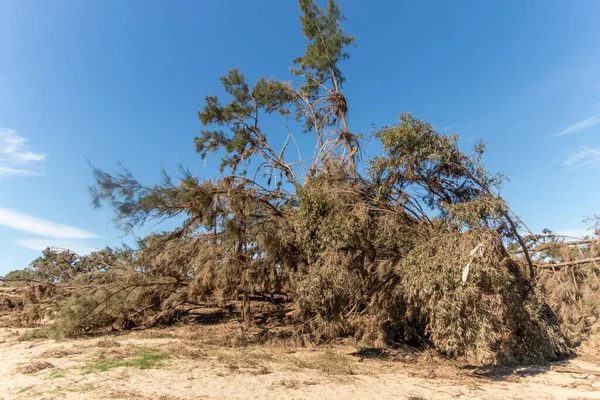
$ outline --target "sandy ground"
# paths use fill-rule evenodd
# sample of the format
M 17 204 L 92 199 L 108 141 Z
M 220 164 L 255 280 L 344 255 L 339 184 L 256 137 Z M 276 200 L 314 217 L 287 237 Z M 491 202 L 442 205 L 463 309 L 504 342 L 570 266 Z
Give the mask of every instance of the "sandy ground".
M 212 341 L 210 334 L 196 328 L 183 327 L 114 336 L 71 340 L 20 340 L 24 330 L 0 328 L 0 399 L 203 399 L 457 399 L 600 399 L 600 375 L 551 372 L 550 366 L 491 370 L 467 368 L 422 354 L 407 351 L 388 357 L 372 350 L 356 355 L 356 348 L 341 345 L 309 349 L 271 345 L 265 346 L 227 347 Z M 562 365 L 600 371 L 596 356 L 577 357 Z

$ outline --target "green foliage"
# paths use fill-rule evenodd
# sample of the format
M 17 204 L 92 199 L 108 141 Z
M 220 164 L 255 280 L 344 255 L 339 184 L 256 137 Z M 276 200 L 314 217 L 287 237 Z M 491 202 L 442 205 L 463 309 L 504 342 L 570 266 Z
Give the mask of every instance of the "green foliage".
M 163 361 L 167 360 L 170 356 L 168 353 L 159 351 L 152 349 L 141 349 L 136 355 L 135 357 L 129 359 L 109 360 L 99 360 L 88 364 L 85 368 L 85 373 L 95 373 L 106 372 L 116 368 L 125 367 L 136 368 L 142 370 L 159 367 Z
M 506 205 L 502 199 L 493 193 L 492 189 L 498 189 L 503 177 L 492 175 L 482 167 L 481 158 L 485 149 L 481 143 L 474 148 L 474 157 L 469 157 L 458 149 L 458 135 L 444 136 L 431 127 L 428 123 L 419 120 L 409 114 L 402 114 L 398 125 L 384 128 L 375 133 L 375 137 L 381 140 L 385 154 L 374 158 L 369 165 L 372 179 L 380 185 L 379 194 L 382 198 L 402 205 L 412 214 L 424 219 L 428 215 L 421 205 L 423 204 L 430 210 L 439 211 L 441 217 L 458 226 L 500 228 L 509 233 L 503 218 L 507 212 Z
M 207 96 L 205 109 L 197 113 L 203 126 L 214 124 L 221 127 L 226 126 L 229 132 L 225 132 L 221 130 L 203 130 L 200 136 L 195 138 L 196 150 L 203 160 L 209 154 L 223 149 L 226 155 L 222 158 L 220 167 L 221 173 L 227 166 L 235 175 L 240 164 L 247 165 L 251 158 L 257 154 L 269 159 L 271 168 L 283 169 L 280 158 L 270 147 L 258 123 L 260 113 L 270 113 L 277 111 L 282 114 L 286 114 L 285 105 L 291 101 L 291 93 L 286 85 L 273 79 L 260 78 L 254 87 L 250 89 L 243 74 L 238 69 L 232 69 L 227 76 L 222 76 L 221 81 L 224 89 L 233 99 L 228 105 L 220 105 L 217 96 Z M 291 175 L 287 177 L 293 182 Z M 292 171 L 285 171 L 287 175 Z
M 177 313 L 174 307 L 180 299 L 178 289 L 179 285 L 175 282 L 153 282 L 143 281 L 141 276 L 132 276 L 136 282 L 105 284 L 90 288 L 83 288 L 72 293 L 62 303 L 55 316 L 56 320 L 52 325 L 42 328 L 46 335 L 55 338 L 71 337 L 93 332 L 128 329 L 138 326 L 150 326 L 156 323 L 166 323 L 172 320 Z
M 344 48 L 353 43 L 355 38 L 344 33 L 340 25 L 345 20 L 338 5 L 334 0 L 329 0 L 327 10 L 320 9 L 313 0 L 300 0 L 299 5 L 303 14 L 300 19 L 302 26 L 302 33 L 309 40 L 304 55 L 295 59 L 294 63 L 296 67 L 291 70 L 295 74 L 307 78 L 305 84 L 302 89 L 306 92 L 315 95 L 321 90 L 321 86 L 330 81 L 336 88 L 344 82 L 344 77 L 338 66 L 339 62 L 349 58 L 349 54 L 345 52 Z
M 6 279 L 16 279 L 40 281 L 47 281 L 53 283 L 75 282 L 83 284 L 87 282 L 96 281 L 102 281 L 103 277 L 109 274 L 109 266 L 117 264 L 127 259 L 130 255 L 129 251 L 107 248 L 94 252 L 85 256 L 81 256 L 67 249 L 48 248 L 43 251 L 41 256 L 37 258 L 25 269 L 13 271 L 6 275 Z

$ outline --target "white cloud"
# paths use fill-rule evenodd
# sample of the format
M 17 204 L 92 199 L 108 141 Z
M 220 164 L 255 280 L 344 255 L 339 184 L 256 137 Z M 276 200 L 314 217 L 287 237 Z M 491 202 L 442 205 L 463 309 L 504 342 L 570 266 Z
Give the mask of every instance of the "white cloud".
M 63 240 L 51 238 L 41 238 L 37 239 L 33 238 L 28 238 L 26 239 L 21 239 L 16 241 L 16 244 L 29 249 L 37 251 L 42 251 L 49 247 L 61 249 L 68 249 L 80 255 L 85 255 L 97 250 L 96 249 L 78 241 L 72 240 Z
M 2 165 L 0 165 L 0 176 L 5 175 L 27 175 L 31 173 L 31 172 L 25 169 L 14 168 Z
M 600 147 L 596 148 L 586 147 L 581 148 L 575 152 L 570 155 L 567 159 L 563 161 L 563 165 L 570 170 L 579 168 L 584 167 L 600 167 Z
M 561 136 L 574 133 L 581 130 L 591 127 L 600 123 L 600 113 L 591 117 L 577 122 L 565 128 L 561 131 L 554 136 Z
M 0 176 L 17 175 L 24 175 L 39 174 L 40 170 L 41 164 L 46 158 L 46 154 L 31 151 L 27 145 L 27 139 L 18 135 L 15 130 L 4 128 L 0 128 Z
M 41 236 L 63 239 L 83 239 L 96 238 L 96 235 L 88 231 L 66 225 L 64 225 L 41 219 L 9 209 L 4 208 L 0 208 L 0 226 L 5 226 L 25 232 Z

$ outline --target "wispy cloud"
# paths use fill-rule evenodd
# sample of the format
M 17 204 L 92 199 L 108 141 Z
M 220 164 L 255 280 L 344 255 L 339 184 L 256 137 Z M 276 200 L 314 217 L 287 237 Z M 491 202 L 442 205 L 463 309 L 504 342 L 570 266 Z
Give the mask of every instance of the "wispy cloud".
M 40 236 L 61 239 L 88 239 L 98 237 L 94 233 L 77 228 L 45 220 L 5 208 L 0 208 L 0 226 L 4 226 Z
M 600 124 L 600 114 L 597 114 L 592 117 L 576 122 L 568 126 L 564 129 L 556 134 L 555 136 L 562 136 L 577 132 L 595 125 Z
M 595 148 L 587 147 L 587 146 L 581 148 L 570 155 L 567 159 L 563 161 L 563 165 L 570 170 L 579 168 L 584 167 L 600 167 L 600 147 Z
M 85 255 L 97 250 L 94 248 L 75 240 L 64 240 L 49 238 L 27 238 L 15 241 L 17 245 L 33 250 L 42 251 L 49 247 L 51 248 L 68 249 L 80 255 Z
M 15 130 L 4 128 L 0 128 L 0 176 L 17 175 L 24 175 L 39 174 L 42 163 L 46 158 L 46 154 L 38 152 L 32 152 L 27 144 L 27 139 L 18 135 Z
M 587 108 L 586 111 L 587 111 L 598 108 L 599 106 L 600 108 L 600 102 L 599 102 L 597 103 L 596 103 Z
M 522 131 L 529 126 L 529 124 L 523 123 L 516 123 L 518 124 L 514 124 L 506 129 L 505 128 L 505 133 L 509 133 L 513 132 Z
M 577 122 L 572 124 L 556 134 L 555 136 L 561 136 L 574 133 L 581 130 L 591 127 L 600 123 L 600 114 L 597 114 L 591 117 Z

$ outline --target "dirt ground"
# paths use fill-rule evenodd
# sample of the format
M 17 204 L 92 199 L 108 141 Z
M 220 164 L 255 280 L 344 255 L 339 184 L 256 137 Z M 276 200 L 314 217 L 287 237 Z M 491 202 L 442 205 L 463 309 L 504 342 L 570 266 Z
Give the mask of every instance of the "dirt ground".
M 556 365 L 519 368 L 471 368 L 408 349 L 393 351 L 361 349 L 343 344 L 316 348 L 300 348 L 286 345 L 236 346 L 228 345 L 221 338 L 231 336 L 232 325 L 174 327 L 91 338 L 61 340 L 23 340 L 24 329 L 0 328 L 0 399 L 161 399 L 165 400 L 184 399 L 459 399 L 600 399 L 600 374 L 555 372 Z M 579 350 L 581 355 L 559 366 L 600 371 L 600 358 L 594 349 L 600 349 L 600 340 L 590 341 Z

